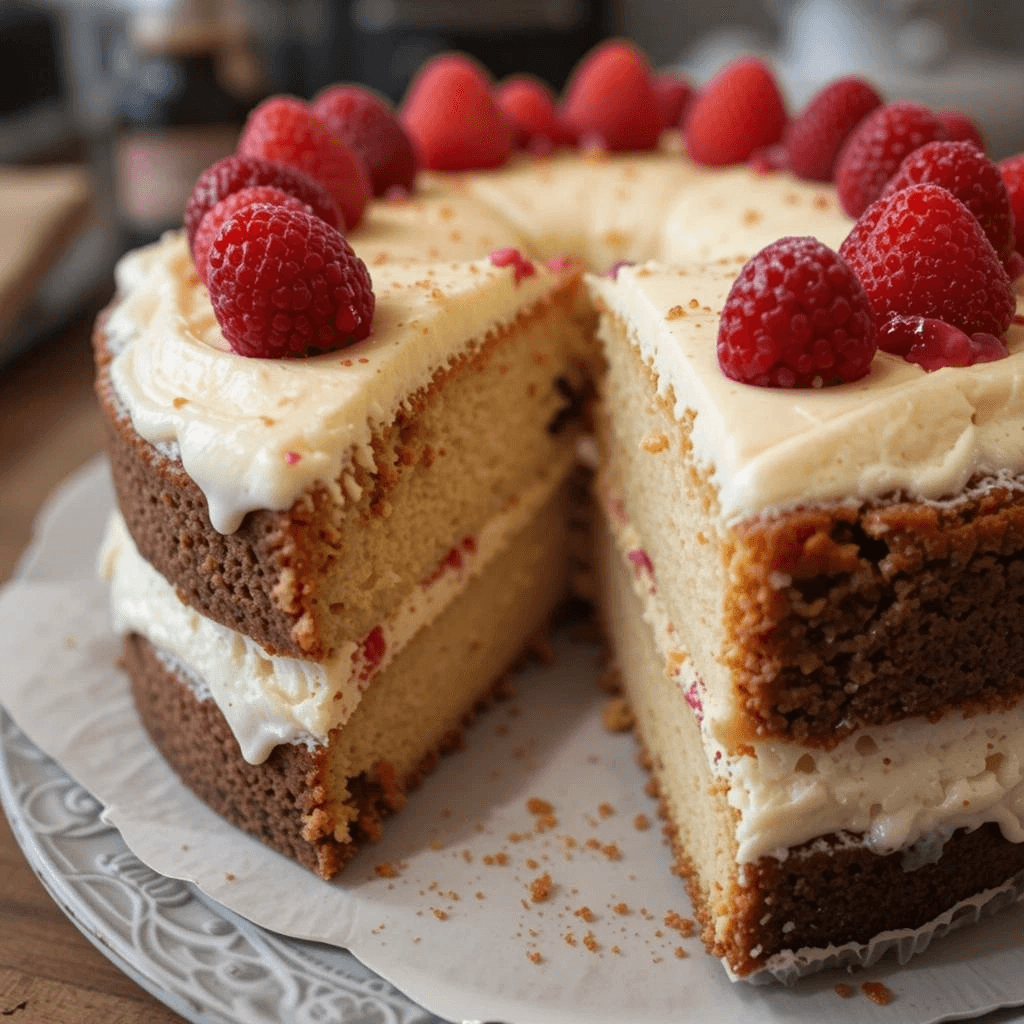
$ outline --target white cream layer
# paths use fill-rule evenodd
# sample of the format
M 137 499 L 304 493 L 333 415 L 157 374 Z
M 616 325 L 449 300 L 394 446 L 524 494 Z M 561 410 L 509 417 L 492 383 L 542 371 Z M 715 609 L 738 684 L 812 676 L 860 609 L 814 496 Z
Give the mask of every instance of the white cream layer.
M 879 855 L 903 850 L 906 870 L 939 859 L 944 841 L 957 829 L 997 822 L 1007 840 L 1024 843 L 1024 701 L 1011 710 L 966 717 L 955 711 L 934 722 L 918 718 L 858 731 L 827 752 L 780 740 L 760 740 L 749 745 L 749 752 L 731 755 L 713 739 L 715 715 L 731 715 L 732 706 L 716 704 L 716 696 L 703 686 L 690 659 L 686 658 L 657 593 L 657 575 L 629 522 L 615 514 L 615 497 L 601 487 L 602 506 L 620 555 L 632 568 L 633 589 L 666 666 L 666 675 L 675 682 L 675 698 L 690 705 L 700 722 L 705 753 L 713 774 L 728 783 L 728 803 L 737 810 L 737 861 L 749 864 L 764 855 L 785 858 L 788 849 L 833 832 L 863 835 L 863 844 Z
M 959 494 L 974 475 L 1010 478 L 1024 472 L 1024 326 L 1014 324 L 1008 333 L 1009 358 L 962 368 L 945 368 L 929 373 L 899 357 L 879 351 L 866 377 L 854 383 L 817 389 L 787 390 L 748 386 L 728 379 L 718 367 L 716 347 L 719 314 L 741 264 L 738 258 L 708 265 L 671 268 L 656 263 L 620 269 L 616 279 L 589 277 L 587 285 L 602 307 L 624 322 L 641 357 L 656 375 L 659 395 L 673 401 L 677 419 L 694 412 L 692 440 L 697 462 L 710 470 L 723 517 L 729 523 L 757 513 L 838 500 L 857 501 L 899 492 L 916 499 L 941 500 Z
M 169 652 L 204 684 L 234 733 L 246 762 L 262 763 L 278 743 L 325 743 L 331 730 L 344 724 L 354 712 L 365 690 L 375 676 L 384 670 L 420 630 L 431 624 L 529 521 L 564 479 L 569 463 L 550 467 L 548 473 L 473 537 L 467 539 L 400 604 L 392 616 L 359 641 L 344 644 L 331 660 L 320 662 L 270 655 L 254 640 L 199 614 L 179 599 L 173 586 L 140 555 L 119 513 L 112 515 L 100 555 L 100 570 L 111 581 L 111 599 L 116 632 L 138 632 L 159 650 Z
M 151 444 L 175 443 L 183 466 L 207 497 L 212 525 L 222 533 L 235 530 L 248 510 L 285 510 L 315 482 L 329 487 L 338 503 L 358 493 L 354 480 L 341 474 L 355 462 L 373 468 L 369 441 L 374 430 L 388 423 L 440 370 L 552 291 L 559 279 L 541 266 L 517 283 L 512 266 L 496 267 L 487 258 L 469 262 L 389 263 L 371 269 L 377 305 L 370 338 L 343 350 L 308 359 L 258 359 L 238 357 L 228 349 L 215 319 L 206 288 L 198 281 L 183 233 L 173 232 L 154 245 L 127 255 L 116 268 L 120 301 L 107 321 L 108 341 L 115 355 L 110 370 L 112 383 L 137 432 Z

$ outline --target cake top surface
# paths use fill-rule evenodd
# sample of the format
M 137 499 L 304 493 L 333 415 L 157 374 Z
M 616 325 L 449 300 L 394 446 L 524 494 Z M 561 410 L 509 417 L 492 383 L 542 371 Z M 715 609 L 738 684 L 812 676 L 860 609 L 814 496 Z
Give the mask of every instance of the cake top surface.
M 711 468 L 721 513 L 728 520 L 805 504 L 905 493 L 924 499 L 942 499 L 958 493 L 975 474 L 1024 473 L 1024 327 L 1016 323 L 1007 334 L 1008 359 L 928 372 L 898 356 L 878 351 L 867 376 L 855 382 L 819 389 L 781 389 L 753 387 L 728 379 L 718 367 L 716 348 L 719 314 L 743 260 L 727 258 L 711 264 L 671 267 L 654 263 L 621 269 L 615 279 L 591 277 L 588 284 L 602 306 L 626 323 L 634 344 L 656 377 L 659 394 L 672 403 L 676 419 L 693 410 L 693 446 L 699 462 Z
M 609 155 L 563 150 L 544 158 L 520 156 L 498 171 L 420 174 L 419 188 L 409 199 L 375 201 L 349 242 L 370 268 L 378 306 L 371 337 L 337 353 L 298 360 L 241 359 L 228 351 L 182 236 L 173 235 L 122 260 L 117 277 L 121 303 L 109 319 L 114 387 L 139 434 L 152 443 L 176 445 L 185 468 L 207 495 L 216 528 L 230 532 L 251 508 L 285 509 L 315 481 L 337 490 L 342 470 L 361 459 L 368 469 L 370 435 L 465 348 L 551 292 L 561 279 L 543 268 L 516 284 L 511 267 L 495 267 L 486 256 L 496 248 L 517 248 L 539 259 L 570 252 L 599 270 L 622 261 L 663 261 L 590 282 L 601 303 L 627 321 L 664 394 L 674 394 L 676 416 L 695 409 L 694 442 L 700 462 L 713 468 L 721 511 L 730 519 L 809 502 L 875 497 L 901 491 L 925 499 L 954 495 L 973 475 L 1024 471 L 1019 435 L 1024 422 L 1020 390 L 1024 330 L 1014 325 L 1008 337 L 1011 359 L 930 373 L 879 351 L 867 376 L 856 383 L 814 391 L 757 389 L 727 380 L 716 362 L 717 324 L 725 297 L 744 260 L 780 236 L 811 234 L 837 249 L 854 222 L 839 208 L 833 186 L 800 181 L 787 172 L 760 173 L 746 165 L 717 169 L 699 168 L 679 152 L 678 139 L 668 134 L 660 151 Z

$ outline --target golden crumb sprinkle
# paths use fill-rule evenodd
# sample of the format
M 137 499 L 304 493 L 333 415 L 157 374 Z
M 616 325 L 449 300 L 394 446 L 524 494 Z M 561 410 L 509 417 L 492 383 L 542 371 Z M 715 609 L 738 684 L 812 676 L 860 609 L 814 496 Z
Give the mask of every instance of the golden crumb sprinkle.
M 629 905 L 625 902 L 619 902 L 612 907 L 612 910 L 617 914 L 624 916 L 630 914 L 631 911 Z
M 762 219 L 762 215 L 758 210 L 748 208 L 743 214 L 743 223 L 747 226 L 752 226 L 758 223 Z
M 614 945 L 610 947 L 613 954 L 617 955 L 621 955 L 621 949 L 618 945 Z
M 553 805 L 546 800 L 536 797 L 531 797 L 526 804 L 527 808 L 530 813 L 536 815 L 546 815 L 551 814 L 554 810 Z
M 236 876 L 232 873 L 228 873 L 225 875 L 225 879 L 230 882 L 236 881 Z
M 539 833 L 552 830 L 558 826 L 558 819 L 552 814 L 546 814 L 538 817 L 535 822 L 535 830 Z
M 682 306 L 677 304 L 669 309 L 666 315 L 666 320 L 671 321 L 685 317 L 687 314 L 685 310 Z
M 674 956 L 678 959 L 682 959 L 687 957 L 688 955 L 685 949 L 681 946 L 677 946 L 674 950 Z
M 399 870 L 392 862 L 381 862 L 376 864 L 374 869 L 376 874 L 380 877 L 385 878 L 394 878 L 399 876 Z
M 621 852 L 617 844 L 613 842 L 602 847 L 601 852 L 607 859 L 615 861 L 621 860 L 622 856 Z
M 431 908 L 431 911 L 434 917 L 440 921 L 444 921 L 448 919 L 448 914 L 445 910 L 438 908 Z
M 644 788 L 645 794 L 650 797 L 657 797 L 659 794 L 659 786 L 656 780 L 652 778 L 647 781 Z
M 527 867 L 531 870 L 535 870 L 539 868 L 539 863 L 536 859 L 532 858 L 528 858 L 525 863 Z
M 474 895 L 477 900 L 483 900 L 486 898 L 484 893 L 481 891 L 476 891 Z
M 596 838 L 592 837 L 586 840 L 585 846 L 589 849 L 597 850 L 601 848 L 601 842 Z
M 834 986 L 834 990 L 838 996 L 845 999 L 849 999 L 856 995 L 856 988 L 848 983 L 840 982 Z
M 642 813 L 636 815 L 633 822 L 634 828 L 639 831 L 647 831 L 650 827 L 650 821 L 648 817 Z
M 692 309 L 700 309 L 700 302 L 696 298 L 692 298 L 689 303 L 689 307 Z
M 177 409 L 182 407 L 188 403 L 188 399 L 184 397 L 178 396 L 172 400 L 173 407 Z
M 583 945 L 591 952 L 596 952 L 601 948 L 593 932 L 589 931 L 583 936 Z
M 696 927 L 695 922 L 691 919 L 683 917 L 675 911 L 668 911 L 665 915 L 663 922 L 665 926 L 673 929 L 680 933 L 683 937 L 690 937 L 695 933 Z
M 544 959 L 541 953 L 537 951 L 531 951 L 527 953 L 527 957 L 533 964 L 541 964 L 544 960 Z
M 867 998 L 877 1005 L 882 1006 L 891 1004 L 895 998 L 895 994 L 886 986 L 879 982 L 865 982 L 861 985 L 861 989 Z
M 615 815 L 615 810 L 614 806 L 607 802 L 602 802 L 598 807 L 598 812 L 601 817 L 606 818 Z
M 563 939 L 568 946 L 575 947 L 576 945 L 576 939 L 575 935 L 572 931 L 568 931 L 563 935 Z
M 529 883 L 528 887 L 530 894 L 531 901 L 535 903 L 544 902 L 550 898 L 554 889 L 554 885 L 550 873 L 546 872 Z
M 592 923 L 596 918 L 593 912 L 588 906 L 584 905 L 574 912 L 575 915 L 587 923 Z
M 632 709 L 625 698 L 618 696 L 610 699 L 605 705 L 602 712 L 602 722 L 606 731 L 614 733 L 621 733 L 630 731 L 633 727 L 635 721 Z

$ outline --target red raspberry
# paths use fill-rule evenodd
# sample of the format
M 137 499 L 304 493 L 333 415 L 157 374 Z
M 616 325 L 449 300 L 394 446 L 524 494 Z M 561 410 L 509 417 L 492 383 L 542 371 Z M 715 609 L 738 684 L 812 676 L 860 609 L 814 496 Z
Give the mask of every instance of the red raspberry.
M 331 226 L 343 231 L 345 223 L 337 204 L 323 187 L 307 175 L 294 168 L 257 157 L 242 157 L 234 155 L 222 159 L 209 167 L 199 176 L 184 212 L 184 223 L 190 247 L 193 247 L 195 235 L 205 214 L 228 195 L 244 188 L 259 186 L 271 186 L 292 195 L 311 206 L 314 213 Z
M 719 166 L 745 161 L 756 150 L 773 145 L 782 139 L 786 124 L 785 106 L 771 69 L 758 58 L 748 57 L 733 62 L 716 75 L 690 106 L 685 128 L 687 147 L 690 157 L 700 165 Z
M 954 110 L 937 112 L 936 116 L 946 129 L 949 135 L 950 140 L 972 142 L 983 152 L 986 148 L 983 134 L 976 122 L 963 112 Z
M 1024 153 L 1002 160 L 998 167 L 1007 189 L 1015 219 L 1015 247 L 1018 252 L 1024 254 Z
M 880 195 L 886 183 L 907 155 L 928 142 L 948 139 L 948 132 L 932 112 L 916 103 L 894 103 L 876 109 L 861 121 L 844 145 L 836 163 L 835 178 L 841 206 L 851 217 L 859 217 Z
M 997 254 L 973 214 L 947 190 L 932 183 L 915 184 L 876 201 L 840 247 L 840 253 L 860 279 L 875 317 L 882 328 L 892 316 L 939 319 L 970 335 L 980 332 L 1001 337 L 1013 318 L 1015 303 L 1012 287 Z
M 806 237 L 787 237 L 764 248 L 744 266 L 729 293 L 720 322 L 717 347 L 719 364 L 726 376 L 745 383 L 773 387 L 814 387 L 857 380 L 867 373 L 876 349 L 876 326 L 860 283 L 844 261 L 817 239 Z
M 971 142 L 932 142 L 919 148 L 905 158 L 882 192 L 883 198 L 913 184 L 928 182 L 945 187 L 974 214 L 992 245 L 1002 260 L 1006 260 L 1014 248 L 1014 221 L 1008 193 L 998 168 Z
M 192 251 L 197 271 L 201 280 L 207 284 L 209 248 L 223 224 L 241 209 L 254 203 L 266 203 L 304 212 L 315 216 L 313 208 L 279 189 L 267 186 L 258 186 L 239 190 L 231 194 L 220 201 L 204 216 L 196 233 Z
M 906 360 L 918 364 L 928 372 L 948 366 L 961 367 L 1005 358 L 1008 354 L 1005 343 L 991 334 L 979 332 L 969 336 L 959 329 L 941 320 L 930 318 L 893 316 L 879 332 L 880 346 L 883 350 L 903 356 Z
M 369 336 L 375 303 L 369 273 L 339 232 L 311 214 L 265 204 L 245 206 L 222 226 L 209 251 L 209 291 L 213 308 L 224 335 L 233 350 L 240 355 L 266 358 L 303 356 L 338 349 Z
M 625 40 L 611 40 L 598 46 L 583 58 L 567 84 L 561 108 L 562 120 L 579 140 L 595 140 L 605 149 L 616 151 L 653 149 L 657 146 L 663 123 L 655 85 L 646 58 L 638 49 Z
M 517 131 L 517 143 L 519 147 L 537 150 L 551 149 L 561 145 L 572 146 L 575 142 L 575 137 L 561 121 L 557 112 L 554 97 L 549 87 L 538 79 L 528 75 L 513 75 L 502 82 L 494 91 L 494 97 L 498 106 Z
M 356 154 L 335 136 L 319 118 L 301 101 L 290 97 L 274 97 L 263 102 L 251 112 L 238 142 L 237 151 L 240 156 L 259 156 L 297 168 L 320 183 L 333 197 L 344 216 L 347 228 L 351 230 L 357 226 L 372 192 L 369 176 L 365 166 Z
M 485 71 L 471 59 L 460 54 L 448 54 L 433 59 L 422 68 L 410 87 L 399 116 L 412 141 L 421 166 L 438 170 L 460 170 L 497 167 L 506 162 L 514 147 L 514 130 L 497 105 L 492 95 L 490 81 Z
M 411 141 L 390 107 L 383 99 L 363 87 L 354 85 L 334 85 L 322 92 L 311 104 L 311 111 L 324 122 L 330 130 L 362 160 L 369 172 L 374 196 L 382 196 L 391 186 L 400 186 L 408 191 L 412 191 L 416 170 L 416 162 Z
M 882 104 L 882 99 L 874 88 L 863 79 L 856 76 L 848 76 L 837 80 L 821 89 L 793 119 L 787 127 L 784 140 L 787 151 L 787 162 L 791 170 L 800 178 L 816 181 L 832 181 L 837 158 L 844 143 L 860 122 L 870 113 Z
M 661 111 L 663 128 L 676 128 L 682 124 L 690 106 L 697 94 L 693 86 L 683 77 L 674 73 L 666 72 L 657 76 L 653 82 Z

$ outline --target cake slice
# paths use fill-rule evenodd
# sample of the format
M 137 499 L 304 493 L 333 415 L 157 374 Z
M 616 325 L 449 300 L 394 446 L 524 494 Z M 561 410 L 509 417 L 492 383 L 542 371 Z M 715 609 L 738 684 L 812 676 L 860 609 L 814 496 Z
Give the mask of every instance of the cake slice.
M 970 915 L 992 895 L 1020 885 L 1024 864 L 1024 675 L 1016 654 L 1024 640 L 1019 608 L 1024 598 L 1024 449 L 1005 442 L 1022 428 L 1016 391 L 1024 355 L 1024 329 L 1011 327 L 1008 359 L 928 373 L 896 356 L 878 352 L 869 375 L 854 383 L 803 391 L 751 387 L 725 378 L 715 358 L 719 316 L 741 262 L 673 268 L 650 263 L 588 282 L 601 314 L 600 337 L 608 370 L 602 380 L 598 432 L 603 461 L 597 491 L 602 523 L 599 550 L 605 623 L 676 840 L 677 868 L 687 876 L 708 947 L 738 977 L 766 971 L 785 978 L 826 961 L 841 947 L 862 959 L 877 952 L 879 933 L 929 928 L 944 912 Z
M 377 305 L 372 336 L 356 348 L 300 360 L 243 359 L 227 351 L 182 237 L 174 234 L 121 263 L 118 301 L 96 331 L 99 391 L 107 417 L 120 516 L 107 539 L 105 562 L 144 722 L 179 775 L 222 814 L 330 877 L 351 854 L 359 838 L 375 834 L 380 813 L 395 806 L 551 615 L 565 591 L 570 539 L 569 488 L 592 349 L 576 323 L 581 281 L 508 256 L 450 263 L 386 263 L 373 269 Z

